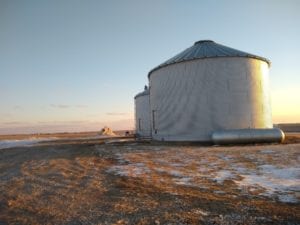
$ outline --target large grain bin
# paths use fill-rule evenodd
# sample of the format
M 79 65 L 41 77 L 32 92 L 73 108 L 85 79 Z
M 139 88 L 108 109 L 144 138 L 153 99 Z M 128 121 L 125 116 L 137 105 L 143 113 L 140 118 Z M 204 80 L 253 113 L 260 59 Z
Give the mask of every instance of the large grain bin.
M 135 121 L 136 133 L 138 137 L 143 138 L 147 138 L 151 137 L 151 132 L 150 115 L 150 111 L 149 94 L 149 90 L 146 85 L 144 91 L 138 94 L 134 97 L 135 101 Z
M 221 45 L 209 40 L 197 41 L 193 46 L 180 53 L 174 57 L 150 71 L 148 75 L 150 87 L 150 100 L 152 135 L 153 139 L 157 140 L 174 141 L 206 141 L 211 142 L 213 132 L 226 130 L 249 129 L 258 129 L 273 128 L 272 121 L 269 90 L 269 79 L 268 75 L 270 63 L 267 59 L 237 50 Z

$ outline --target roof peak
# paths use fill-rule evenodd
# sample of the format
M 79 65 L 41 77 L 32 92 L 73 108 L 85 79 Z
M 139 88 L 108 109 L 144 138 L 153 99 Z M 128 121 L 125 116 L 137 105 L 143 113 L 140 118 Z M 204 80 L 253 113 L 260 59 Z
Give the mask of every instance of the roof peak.
M 148 77 L 149 77 L 152 72 L 158 69 L 172 64 L 179 63 L 192 60 L 199 59 L 215 58 L 222 57 L 239 57 L 252 58 L 264 61 L 270 66 L 270 61 L 265 58 L 248 53 L 219 44 L 211 40 L 199 40 L 192 46 L 181 52 L 153 69 L 149 72 Z
M 149 87 L 146 88 L 148 89 L 143 89 L 145 90 L 137 94 L 134 98 L 135 99 L 141 96 L 149 95 L 150 93 Z
M 204 43 L 214 43 L 214 41 L 210 40 L 200 40 L 196 42 L 195 41 L 194 45 Z

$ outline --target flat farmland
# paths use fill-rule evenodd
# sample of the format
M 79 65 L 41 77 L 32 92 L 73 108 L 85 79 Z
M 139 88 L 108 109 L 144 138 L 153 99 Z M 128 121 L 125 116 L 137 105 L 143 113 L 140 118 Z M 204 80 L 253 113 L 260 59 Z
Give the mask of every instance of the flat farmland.
M 297 135 L 288 136 L 286 144 L 269 144 L 234 146 L 207 146 L 136 142 L 132 140 L 107 140 L 87 139 L 71 141 L 60 140 L 37 143 L 31 146 L 0 149 L 0 224 L 191 224 L 300 224 L 300 146 Z

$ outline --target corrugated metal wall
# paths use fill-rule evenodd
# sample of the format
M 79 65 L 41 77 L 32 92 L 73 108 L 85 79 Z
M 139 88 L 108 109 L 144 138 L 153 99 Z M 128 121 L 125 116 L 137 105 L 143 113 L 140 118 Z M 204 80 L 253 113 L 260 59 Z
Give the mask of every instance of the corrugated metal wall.
M 266 128 L 272 128 L 272 120 L 269 91 L 268 64 L 265 62 L 257 59 L 237 57 L 222 57 L 218 58 L 212 58 L 195 60 L 171 65 L 161 68 L 153 72 L 150 77 L 150 85 L 151 89 L 150 94 L 152 135 L 154 139 L 159 140 L 182 141 L 211 141 L 211 135 L 213 131 L 225 129 Z
M 150 111 L 149 94 L 148 95 L 144 95 L 136 97 L 135 100 L 135 122 L 136 132 L 139 136 L 144 137 L 151 137 Z

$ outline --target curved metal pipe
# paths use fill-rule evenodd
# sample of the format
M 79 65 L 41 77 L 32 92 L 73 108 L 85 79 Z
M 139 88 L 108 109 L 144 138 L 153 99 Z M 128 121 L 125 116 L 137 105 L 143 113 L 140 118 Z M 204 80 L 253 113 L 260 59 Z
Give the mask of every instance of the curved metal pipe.
M 272 128 L 274 129 L 245 129 L 227 130 L 217 131 L 213 132 L 212 137 L 212 141 L 216 144 L 237 144 L 258 143 L 283 142 L 285 138 L 285 135 L 283 131 L 277 128 Z

